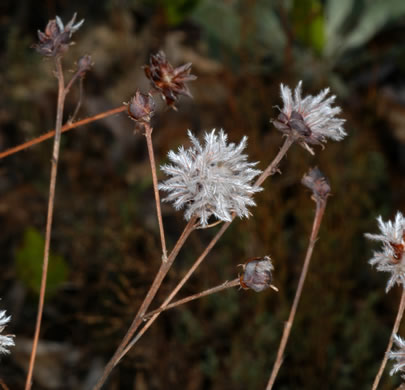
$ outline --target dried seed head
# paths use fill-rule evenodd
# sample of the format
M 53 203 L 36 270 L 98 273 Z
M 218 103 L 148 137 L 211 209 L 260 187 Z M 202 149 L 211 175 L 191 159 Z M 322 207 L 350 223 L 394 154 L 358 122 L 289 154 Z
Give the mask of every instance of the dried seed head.
M 127 108 L 129 117 L 136 122 L 142 124 L 150 123 L 151 118 L 154 114 L 155 107 L 155 103 L 153 98 L 151 94 L 144 94 L 137 90 L 134 96 L 130 100 L 127 104 Z
M 1 335 L 1 333 L 5 328 L 5 327 L 10 320 L 11 318 L 10 316 L 6 317 L 6 311 L 0 311 L 0 354 L 7 354 L 11 351 L 8 350 L 9 347 L 14 346 L 13 335 L 4 335 L 6 336 Z
M 32 45 L 41 55 L 52 57 L 63 54 L 73 42 L 70 42 L 72 34 L 80 28 L 84 21 L 84 19 L 75 24 L 75 20 L 77 15 L 76 12 L 66 26 L 64 26 L 63 22 L 57 15 L 55 19 L 49 21 L 44 32 L 38 31 L 39 43 Z
M 304 175 L 301 182 L 313 192 L 313 199 L 317 202 L 321 201 L 325 201 L 330 194 L 331 190 L 329 183 L 327 179 L 319 169 L 316 167 L 311 169 L 310 169 L 308 173 Z
M 304 98 L 301 96 L 302 82 L 300 81 L 294 92 L 294 98 L 290 88 L 281 84 L 281 95 L 284 106 L 276 120 L 272 120 L 273 125 L 280 131 L 296 140 L 298 142 L 312 154 L 315 154 L 309 144 L 318 145 L 323 145 L 328 138 L 338 141 L 344 138 L 346 134 L 343 128 L 344 120 L 335 116 L 341 112 L 340 107 L 332 107 L 335 97 L 334 95 L 326 98 L 329 92 L 329 88 L 322 91 L 316 96 L 309 95 Z
M 377 265 L 377 270 L 392 273 L 386 287 L 386 291 L 387 293 L 394 284 L 401 284 L 405 289 L 405 219 L 401 213 L 397 212 L 396 216 L 394 221 L 383 222 L 382 217 L 378 217 L 377 219 L 380 230 L 380 234 L 365 234 L 366 237 L 372 240 L 381 241 L 382 243 L 382 251 L 374 251 L 373 258 L 368 262 L 372 265 Z
M 248 260 L 242 265 L 243 269 L 243 273 L 240 277 L 240 286 L 244 289 L 251 289 L 256 292 L 260 292 L 270 287 L 272 280 L 272 272 L 274 268 L 272 264 L 271 260 L 269 256 L 265 256 L 263 257 L 255 257 Z
M 175 68 L 167 61 L 164 51 L 160 51 L 156 54 L 150 56 L 150 64 L 144 66 L 145 76 L 151 81 L 153 88 L 160 92 L 169 107 L 176 109 L 175 104 L 177 101 L 179 95 L 184 95 L 192 98 L 192 96 L 185 82 L 191 81 L 196 79 L 196 76 L 190 74 L 192 64 L 188 63 L 179 67 Z
M 399 349 L 395 351 L 393 350 L 389 351 L 388 357 L 389 359 L 396 360 L 396 362 L 390 373 L 391 376 L 396 373 L 400 371 L 403 372 L 405 371 L 405 342 L 401 337 L 396 334 L 394 336 L 394 340 L 395 346 Z M 404 378 L 404 376 L 401 377 Z
M 247 143 L 247 137 L 243 138 L 239 144 L 227 143 L 227 136 L 222 129 L 217 134 L 215 130 L 205 134 L 205 145 L 201 145 L 191 132 L 187 132 L 193 144 L 189 149 L 179 148 L 178 153 L 170 151 L 168 157 L 172 164 L 160 167 L 170 178 L 159 185 L 159 189 L 164 190 L 170 194 L 163 200 L 173 202 L 175 209 L 185 209 L 185 219 L 189 220 L 194 216 L 199 218 L 202 227 L 207 227 L 208 219 L 213 216 L 220 220 L 228 222 L 232 221 L 233 213 L 240 218 L 250 216 L 248 206 L 256 205 L 252 196 L 263 188 L 254 185 L 252 181 L 261 171 L 253 168 L 257 163 L 247 162 L 247 155 L 242 153 Z

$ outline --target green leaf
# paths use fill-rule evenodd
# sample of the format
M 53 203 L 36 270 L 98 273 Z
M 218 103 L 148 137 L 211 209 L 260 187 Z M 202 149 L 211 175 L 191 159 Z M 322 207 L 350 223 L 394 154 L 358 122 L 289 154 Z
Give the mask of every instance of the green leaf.
M 27 228 L 25 232 L 22 244 L 16 253 L 15 257 L 17 274 L 19 278 L 25 285 L 36 293 L 39 293 L 41 280 L 44 249 L 44 237 L 34 228 Z M 49 260 L 46 292 L 48 296 L 53 295 L 62 283 L 66 281 L 68 273 L 68 266 L 64 259 L 60 256 L 50 253 Z
M 298 38 L 304 43 L 313 48 L 316 53 L 322 53 L 325 42 L 324 14 L 320 0 L 295 0 L 292 12 L 292 16 L 294 25 L 294 30 Z

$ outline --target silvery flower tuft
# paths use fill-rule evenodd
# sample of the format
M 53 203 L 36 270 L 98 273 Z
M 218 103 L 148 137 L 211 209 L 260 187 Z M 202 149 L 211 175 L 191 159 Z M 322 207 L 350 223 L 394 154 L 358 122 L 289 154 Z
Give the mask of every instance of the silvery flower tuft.
M 205 144 L 201 145 L 195 136 L 188 130 L 188 135 L 192 143 L 190 148 L 179 147 L 178 152 L 170 151 L 168 157 L 172 164 L 160 167 L 170 178 L 159 185 L 159 189 L 164 190 L 170 194 L 163 201 L 172 202 L 177 210 L 185 208 L 185 219 L 189 220 L 193 217 L 198 217 L 202 226 L 207 226 L 209 218 L 213 216 L 219 220 L 231 222 L 233 213 L 240 217 L 248 217 L 250 214 L 247 207 L 256 205 L 251 196 L 263 189 L 252 184 L 253 179 L 262 171 L 253 168 L 257 163 L 247 162 L 247 155 L 242 153 L 247 143 L 247 137 L 243 137 L 239 144 L 227 143 L 227 136 L 222 129 L 217 133 L 213 130 L 204 136 Z
M 401 213 L 397 212 L 396 216 L 394 221 L 383 222 L 382 217 L 378 217 L 377 219 L 380 230 L 380 234 L 366 234 L 367 238 L 378 241 L 381 241 L 383 245 L 381 251 L 374 252 L 373 257 L 369 262 L 372 265 L 377 265 L 377 270 L 391 273 L 391 276 L 387 284 L 386 291 L 388 291 L 395 283 L 400 284 L 405 288 L 405 219 Z
M 300 81 L 294 91 L 294 97 L 290 88 L 281 83 L 281 97 L 284 105 L 276 120 L 271 121 L 275 127 L 285 134 L 291 137 L 305 148 L 312 154 L 315 154 L 309 144 L 318 145 L 325 143 L 327 138 L 337 141 L 341 140 L 347 135 L 343 127 L 345 120 L 335 116 L 341 112 L 341 107 L 331 105 L 336 98 L 334 95 L 327 97 L 329 91 L 328 87 L 315 96 L 309 95 L 303 98 L 302 95 L 302 81 Z
M 399 349 L 395 351 L 391 350 L 388 355 L 388 358 L 396 361 L 393 368 L 390 372 L 391 376 L 396 373 L 400 371 L 404 372 L 405 364 L 405 342 L 402 338 L 397 335 L 394 335 L 394 342 L 397 348 L 399 348 Z
M 0 311 L 0 354 L 7 354 L 11 351 L 8 350 L 9 347 L 14 346 L 13 336 L 9 335 L 1 335 L 1 334 L 5 328 L 5 327 L 10 320 L 11 318 L 10 316 L 6 317 L 6 311 Z

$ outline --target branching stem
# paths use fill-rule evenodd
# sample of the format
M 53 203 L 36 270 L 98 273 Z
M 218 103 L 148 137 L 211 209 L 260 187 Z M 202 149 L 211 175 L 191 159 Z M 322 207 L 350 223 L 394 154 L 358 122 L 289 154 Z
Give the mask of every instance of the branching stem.
M 195 228 L 196 218 L 192 218 L 187 224 L 175 246 L 169 255 L 166 261 L 162 262 L 153 282 L 145 298 L 133 320 L 126 334 L 112 357 L 105 367 L 101 377 L 93 389 L 97 390 L 101 388 L 114 367 L 121 353 L 134 334 L 136 330 L 142 322 L 145 314 L 156 294 L 164 278 L 170 269 L 180 250 L 191 233 Z

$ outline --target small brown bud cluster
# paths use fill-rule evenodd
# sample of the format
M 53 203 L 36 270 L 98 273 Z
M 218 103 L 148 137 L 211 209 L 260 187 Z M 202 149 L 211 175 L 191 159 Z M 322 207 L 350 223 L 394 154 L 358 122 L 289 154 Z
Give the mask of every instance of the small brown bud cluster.
M 389 245 L 391 246 L 393 254 L 391 260 L 392 264 L 397 264 L 401 262 L 403 257 L 405 253 L 405 230 L 402 236 L 402 241 L 399 243 L 391 242 L 390 240 Z
M 150 56 L 150 64 L 145 66 L 144 67 L 145 75 L 151 82 L 154 89 L 161 93 L 163 98 L 169 107 L 176 109 L 175 104 L 178 100 L 178 96 L 181 95 L 192 97 L 192 96 L 185 82 L 191 81 L 196 79 L 196 76 L 190 74 L 192 64 L 188 63 L 179 67 L 175 68 L 167 61 L 164 51 L 160 51 L 156 54 Z
M 251 289 L 256 292 L 260 292 L 270 287 L 271 287 L 273 266 L 271 260 L 269 256 L 265 256 L 263 257 L 255 257 L 248 260 L 242 265 L 243 269 L 243 273 L 240 277 L 240 286 L 244 289 Z
M 57 15 L 55 19 L 49 21 L 44 32 L 38 31 L 39 43 L 32 45 L 40 54 L 49 57 L 54 57 L 63 54 L 69 47 L 72 43 L 70 41 L 72 34 L 80 28 L 84 21 L 84 19 L 75 24 L 77 14 L 75 14 L 65 27 L 62 21 Z
M 155 107 L 155 103 L 153 98 L 151 94 L 143 94 L 138 89 L 134 95 L 127 104 L 127 108 L 129 117 L 137 123 L 145 125 L 150 123 L 151 118 L 154 114 Z
M 330 194 L 331 190 L 329 183 L 327 179 L 319 169 L 316 167 L 311 169 L 310 169 L 308 173 L 303 176 L 302 180 L 302 184 L 309 188 L 313 193 L 313 198 L 316 202 L 321 201 L 325 201 Z

